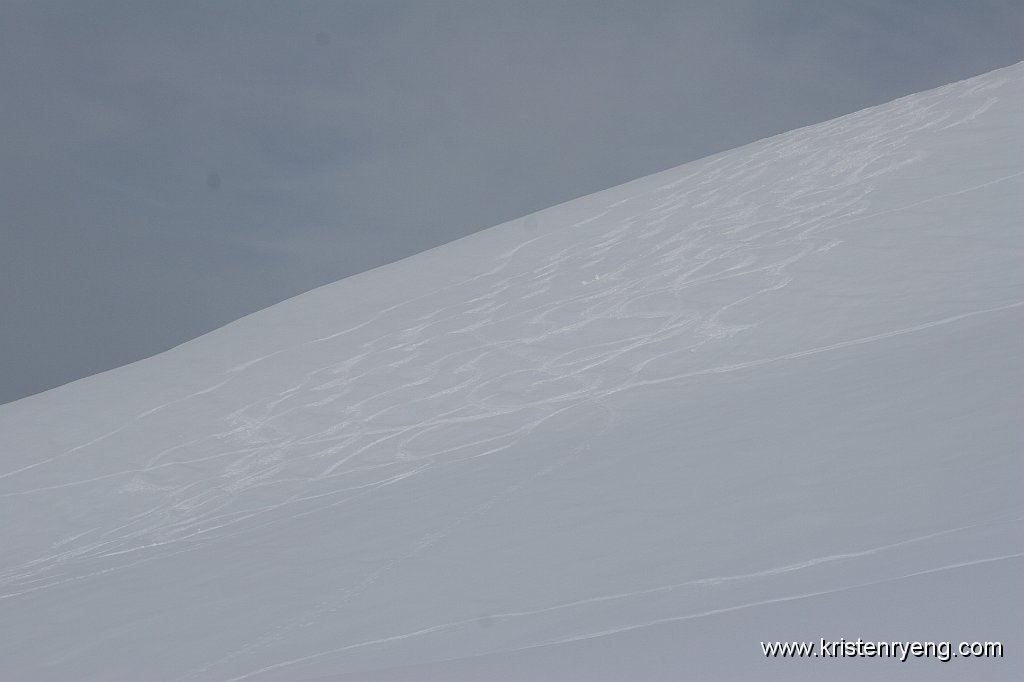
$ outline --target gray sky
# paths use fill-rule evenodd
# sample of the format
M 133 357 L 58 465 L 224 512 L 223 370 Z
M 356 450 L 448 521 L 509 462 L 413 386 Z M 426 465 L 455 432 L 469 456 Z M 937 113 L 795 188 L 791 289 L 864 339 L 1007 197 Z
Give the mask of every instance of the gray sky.
M 0 403 L 156 353 L 290 296 L 539 209 L 748 142 L 1019 61 L 1024 57 L 1024 4 L 1013 0 L 742 1 L 524 1 L 162 2 L 0 0 Z

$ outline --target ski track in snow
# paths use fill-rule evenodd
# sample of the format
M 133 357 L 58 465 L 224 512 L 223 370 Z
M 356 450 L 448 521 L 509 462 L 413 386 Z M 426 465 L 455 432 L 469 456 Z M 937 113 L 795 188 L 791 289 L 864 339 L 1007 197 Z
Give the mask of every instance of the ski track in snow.
M 745 574 L 702 578 L 679 583 L 614 594 L 603 595 L 537 609 L 489 614 L 490 619 L 497 621 L 526 618 L 598 603 L 622 600 L 691 588 L 706 588 L 734 582 L 753 581 L 797 572 L 825 564 L 866 557 L 947 536 L 977 530 L 986 524 L 975 525 L 950 529 L 863 550 L 815 558 L 788 565 Z M 934 573 L 1024 557 L 1023 552 L 954 563 L 903 574 L 897 576 L 845 585 L 841 587 L 794 594 L 757 601 L 625 625 L 506 650 L 510 652 L 592 639 L 658 625 L 716 615 L 773 604 L 828 595 L 903 580 Z M 354 650 L 476 626 L 480 618 L 468 618 L 462 620 L 442 623 L 408 632 L 345 645 L 321 651 L 305 656 L 280 662 L 239 676 L 218 681 L 233 682 L 328 656 L 333 656 Z M 1023 517 L 1010 522 L 1024 521 Z
M 871 229 L 871 220 L 893 213 L 913 210 L 1012 180 L 1024 173 L 993 170 L 990 180 L 894 206 L 876 206 L 872 195 L 882 178 L 925 160 L 914 136 L 970 123 L 997 109 L 1005 79 L 988 76 L 952 85 L 779 137 L 710 159 L 664 183 L 610 203 L 558 229 L 534 227 L 520 244 L 497 255 L 481 274 L 382 309 L 370 317 L 319 338 L 234 364 L 207 387 L 145 410 L 117 428 L 38 462 L 0 474 L 0 497 L 32 498 L 71 488 L 94 488 L 97 496 L 130 499 L 143 508 L 117 526 L 91 528 L 56 541 L 49 553 L 0 569 L 0 600 L 161 559 L 368 498 L 379 490 L 438 469 L 510 453 L 532 433 L 556 423 L 570 409 L 598 416 L 603 426 L 574 450 L 420 537 L 390 562 L 368 570 L 358 583 L 340 585 L 319 604 L 180 679 L 212 675 L 341 608 L 401 563 L 459 532 L 459 528 L 559 468 L 572 466 L 617 418 L 607 399 L 633 390 L 711 374 L 743 371 L 912 333 L 1024 306 L 1019 300 L 932 320 L 913 320 L 889 331 L 735 363 L 720 363 L 715 349 L 761 324 L 751 304 L 792 284 L 795 265 L 842 246 L 844 230 Z M 185 408 L 206 404 L 262 368 L 309 354 L 333 358 L 271 394 L 251 393 L 250 399 L 157 451 L 137 454 L 136 466 L 80 477 L 60 469 L 66 462 L 102 458 L 137 428 Z M 896 543 L 815 558 L 749 574 L 705 578 L 496 615 L 499 620 L 524 618 L 590 604 L 730 581 L 758 580 L 886 552 L 965 529 L 950 529 Z M 1021 557 L 1014 553 L 805 594 L 789 595 L 547 641 L 533 646 L 548 646 L 664 623 L 836 592 L 979 563 Z M 472 625 L 470 618 L 338 647 L 230 677 L 239 680 L 319 657 Z M 953 112 L 946 103 L 953 92 L 961 105 Z
M 752 608 L 830 595 L 909 579 L 915 577 L 997 562 L 1023 558 L 1024 553 L 1016 553 L 940 566 L 924 570 L 873 581 L 851 584 L 838 588 L 797 594 L 735 605 L 721 608 L 685 614 L 557 639 L 505 650 L 504 654 L 604 637 L 655 626 L 725 614 Z M 238 676 L 222 679 L 217 682 L 236 682 L 327 656 L 334 655 L 360 648 L 390 643 L 472 624 L 474 619 L 452 623 L 448 623 L 400 635 L 353 644 L 322 651 L 302 657 L 279 662 Z M 453 661 L 471 657 L 445 658 L 433 663 Z M 532 614 L 528 613 L 501 614 L 498 618 Z

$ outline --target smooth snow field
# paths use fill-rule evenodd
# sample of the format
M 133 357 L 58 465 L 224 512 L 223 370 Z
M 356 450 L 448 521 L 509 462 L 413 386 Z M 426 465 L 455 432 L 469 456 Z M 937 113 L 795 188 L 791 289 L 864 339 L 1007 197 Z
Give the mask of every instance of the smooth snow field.
M 12 681 L 219 681 L 1024 679 L 1024 419 L 1024 63 L 716 155 L 555 207 L 288 300 L 158 356 L 6 405 L 0 409 L 0 677 Z M 767 658 L 761 642 L 822 640 L 1001 642 L 1002 658 Z

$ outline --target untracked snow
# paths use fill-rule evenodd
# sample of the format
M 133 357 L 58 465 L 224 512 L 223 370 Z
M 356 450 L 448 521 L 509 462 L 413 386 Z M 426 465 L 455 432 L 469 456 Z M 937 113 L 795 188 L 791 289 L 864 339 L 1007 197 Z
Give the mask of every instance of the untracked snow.
M 564 204 L 286 301 L 158 356 L 0 407 L 0 678 L 7 680 L 341 680 L 1018 679 L 1024 668 L 1022 430 L 1024 63 L 729 151 Z M 766 659 L 761 641 L 1001 641 L 1003 659 Z

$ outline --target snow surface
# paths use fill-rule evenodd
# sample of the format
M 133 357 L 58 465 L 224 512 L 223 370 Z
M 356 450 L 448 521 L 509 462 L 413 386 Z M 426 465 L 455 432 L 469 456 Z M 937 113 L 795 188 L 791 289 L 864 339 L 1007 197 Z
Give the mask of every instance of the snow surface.
M 341 680 L 1019 678 L 1022 668 L 1022 340 L 1024 305 L 1021 198 L 1024 194 L 1024 63 L 759 142 L 579 199 L 286 301 L 158 356 L 0 407 L 0 678 L 7 680 Z M 764 659 L 760 641 L 821 639 L 1001 641 L 1006 657 L 986 660 Z

